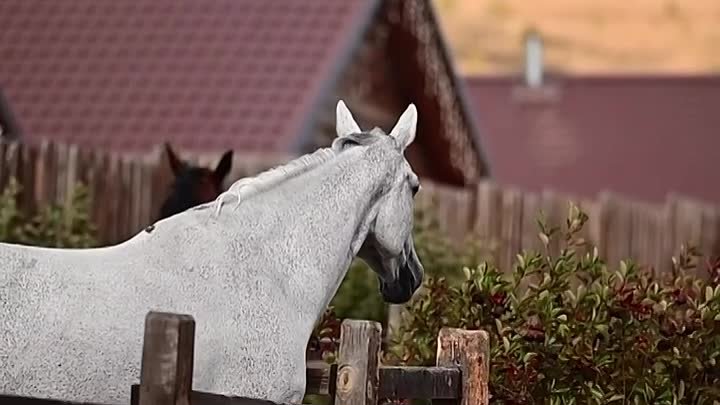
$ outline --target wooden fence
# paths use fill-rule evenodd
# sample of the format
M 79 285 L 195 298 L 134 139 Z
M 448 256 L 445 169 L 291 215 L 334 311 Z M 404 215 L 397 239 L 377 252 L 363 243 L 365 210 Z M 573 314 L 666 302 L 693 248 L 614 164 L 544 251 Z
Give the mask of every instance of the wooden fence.
M 601 192 L 596 199 L 582 198 L 549 190 L 539 193 L 525 192 L 509 187 L 501 187 L 491 182 L 482 182 L 474 189 L 460 189 L 425 183 L 424 193 L 418 194 L 422 204 L 433 204 L 442 229 L 458 243 L 469 237 L 479 239 L 493 249 L 488 255 L 504 269 L 509 268 L 516 255 L 524 249 L 542 249 L 537 219 L 542 210 L 550 225 L 563 226 L 568 215 L 569 201 L 577 204 L 590 217 L 581 234 L 586 241 L 598 248 L 600 256 L 616 267 L 622 259 L 632 259 L 642 265 L 653 267 L 656 273 L 671 271 L 672 257 L 678 254 L 682 244 L 695 246 L 707 257 L 720 255 L 720 207 L 672 193 L 668 195 L 663 205 L 630 200 L 614 192 Z M 558 252 L 558 243 L 550 244 L 551 251 Z
M 598 246 L 602 256 L 614 264 L 625 258 L 631 258 L 664 272 L 671 267 L 671 257 L 677 253 L 681 244 L 691 243 L 707 255 L 720 255 L 720 207 L 707 204 L 675 194 L 670 194 L 664 204 L 653 204 L 633 201 L 613 193 L 602 193 L 595 199 L 578 198 L 549 190 L 539 193 L 530 193 L 485 182 L 467 190 L 423 181 L 423 190 L 418 197 L 424 204 L 434 200 L 441 228 L 457 243 L 469 235 L 478 238 L 494 248 L 491 257 L 505 269 L 522 248 L 539 248 L 538 229 L 535 221 L 541 209 L 546 213 L 551 224 L 560 225 L 564 223 L 569 201 L 576 201 L 591 217 L 583 235 L 589 242 Z M 130 237 L 154 221 L 170 184 L 171 174 L 165 155 L 157 152 L 146 156 L 125 156 L 47 142 L 35 147 L 9 142 L 0 142 L 0 187 L 4 187 L 11 176 L 16 176 L 24 188 L 19 203 L 28 213 L 44 202 L 65 202 L 76 183 L 81 182 L 88 186 L 93 202 L 92 217 L 99 230 L 101 244 L 117 243 Z M 288 160 L 290 156 L 243 155 L 236 152 L 233 162 L 233 169 L 227 180 L 228 184 L 242 177 L 253 175 Z M 196 155 L 181 153 L 184 158 L 203 165 L 214 165 L 220 154 Z
M 488 333 L 480 330 L 474 331 L 446 328 L 441 330 L 438 339 L 437 362 L 436 367 L 391 367 L 380 364 L 381 325 L 370 321 L 346 320 L 342 323 L 340 345 L 337 364 L 310 367 L 306 369 L 307 382 L 306 394 L 331 396 L 333 405 L 374 405 L 384 400 L 401 399 L 434 399 L 461 405 L 489 405 L 489 348 Z M 272 405 L 272 402 L 240 397 L 231 397 L 192 390 L 195 321 L 190 315 L 150 312 L 146 318 L 140 384 L 131 386 L 131 405 Z M 46 399 L 0 395 L 0 403 L 20 405 L 74 405 L 69 402 Z
M 168 193 L 172 175 L 167 158 L 159 146 L 155 152 L 145 155 L 124 155 L 85 148 L 79 146 L 47 142 L 37 145 L 30 145 L 14 142 L 0 141 L 0 189 L 4 189 L 11 177 L 15 177 L 23 188 L 20 194 L 19 205 L 27 213 L 35 212 L 38 207 L 48 203 L 66 204 L 76 184 L 81 183 L 87 187 L 93 202 L 91 216 L 99 232 L 100 243 L 104 245 L 118 243 L 134 235 L 156 219 L 163 201 Z M 265 155 L 235 155 L 233 161 L 233 168 L 227 179 L 228 183 L 237 179 L 258 173 L 286 161 L 289 157 Z M 215 165 L 220 154 L 192 154 L 180 152 L 181 157 L 191 162 L 205 166 Z

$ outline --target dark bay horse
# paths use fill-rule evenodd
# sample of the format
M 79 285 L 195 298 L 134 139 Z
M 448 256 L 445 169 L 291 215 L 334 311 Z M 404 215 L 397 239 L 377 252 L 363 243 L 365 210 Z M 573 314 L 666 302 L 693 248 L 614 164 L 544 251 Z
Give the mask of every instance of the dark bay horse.
M 162 204 L 158 220 L 169 217 L 201 204 L 215 200 L 223 190 L 223 182 L 231 170 L 233 154 L 233 150 L 227 150 L 222 156 L 214 170 L 203 167 L 194 166 L 179 158 L 167 142 L 164 146 L 174 178 L 169 195 Z

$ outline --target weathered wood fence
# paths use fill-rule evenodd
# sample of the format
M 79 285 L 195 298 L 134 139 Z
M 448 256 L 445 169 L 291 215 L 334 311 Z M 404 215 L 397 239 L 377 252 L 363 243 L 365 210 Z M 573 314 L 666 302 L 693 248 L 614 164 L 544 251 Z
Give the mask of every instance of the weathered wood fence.
M 564 223 L 569 201 L 577 202 L 591 217 L 583 235 L 589 242 L 598 246 L 602 256 L 615 264 L 622 259 L 631 258 L 665 272 L 671 267 L 671 258 L 684 243 L 694 244 L 706 255 L 720 255 L 720 207 L 675 194 L 669 194 L 664 204 L 653 204 L 635 201 L 610 192 L 602 193 L 595 199 L 582 198 L 548 190 L 541 193 L 531 193 L 487 182 L 465 189 L 449 187 L 423 180 L 423 190 L 417 198 L 426 203 L 434 199 L 441 228 L 457 243 L 468 236 L 480 239 L 492 248 L 489 256 L 505 269 L 522 248 L 539 248 L 538 229 L 535 221 L 540 210 L 546 212 L 550 224 L 559 225 Z M 0 142 L 0 187 L 4 188 L 10 177 L 16 177 L 24 188 L 20 197 L 20 206 L 29 213 L 45 202 L 65 203 L 76 183 L 86 184 L 93 199 L 92 217 L 99 230 L 101 244 L 117 243 L 130 237 L 154 220 L 170 185 L 171 174 L 165 155 L 159 151 L 145 156 L 125 156 L 82 148 L 76 145 L 66 145 L 47 142 L 35 147 L 11 142 Z M 288 160 L 291 156 L 248 155 L 236 152 L 228 184 L 242 177 L 253 175 Z M 214 165 L 220 154 L 180 154 L 189 160 L 204 165 Z
M 332 397 L 334 405 L 373 405 L 387 399 L 429 399 L 462 405 L 487 405 L 489 400 L 489 347 L 488 334 L 483 330 L 471 331 L 447 328 L 442 329 L 438 337 L 437 363 L 436 367 L 392 367 L 382 365 L 380 359 L 381 327 L 378 323 L 369 321 L 345 320 L 342 325 L 338 361 L 334 365 L 307 367 L 307 394 L 325 395 Z M 231 397 L 192 390 L 195 320 L 189 315 L 155 312 L 150 312 L 146 318 L 140 383 L 131 387 L 131 405 L 272 405 L 272 402 L 240 397 Z M 72 405 L 74 404 L 55 400 L 0 395 L 0 403 L 15 405 Z

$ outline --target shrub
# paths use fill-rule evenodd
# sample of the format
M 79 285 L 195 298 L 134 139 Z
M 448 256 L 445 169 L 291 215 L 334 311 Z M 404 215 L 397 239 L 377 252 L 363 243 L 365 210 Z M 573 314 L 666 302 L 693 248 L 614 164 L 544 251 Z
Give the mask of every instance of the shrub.
M 451 278 L 459 273 L 459 269 L 466 265 L 477 262 L 482 252 L 478 249 L 478 245 L 471 240 L 464 247 L 455 248 L 443 234 L 436 218 L 433 214 L 433 207 L 432 203 L 426 206 L 417 206 L 414 213 L 414 238 L 416 250 L 427 275 L 443 275 Z M 372 320 L 384 323 L 387 317 L 387 305 L 383 300 L 379 292 L 377 276 L 362 260 L 356 258 L 331 303 L 332 315 L 342 319 L 346 318 Z
M 493 404 L 713 404 L 720 399 L 720 261 L 707 264 L 708 277 L 699 277 L 690 271 L 697 265 L 697 253 L 687 248 L 675 260 L 675 275 L 663 280 L 654 278 L 649 271 L 627 260 L 611 270 L 598 255 L 598 250 L 584 245 L 578 234 L 588 217 L 572 205 L 565 226 L 551 229 L 540 219 L 540 238 L 546 247 L 545 252 L 523 252 L 517 255 L 513 268 L 506 273 L 485 262 L 471 267 L 463 267 L 464 279 L 456 284 L 442 276 L 429 276 L 420 295 L 410 305 L 404 316 L 402 328 L 386 354 L 386 362 L 410 365 L 430 365 L 434 363 L 437 334 L 442 326 L 487 330 L 491 338 L 491 394 Z M 554 238 L 562 238 L 560 254 L 549 255 L 548 244 Z
M 84 248 L 96 246 L 96 229 L 90 218 L 91 202 L 87 189 L 82 185 L 78 185 L 72 192 L 68 205 L 50 204 L 40 207 L 37 213 L 29 217 L 18 207 L 17 200 L 22 188 L 12 177 L 0 196 L 0 241 L 5 242 L 47 247 L 74 248 Z

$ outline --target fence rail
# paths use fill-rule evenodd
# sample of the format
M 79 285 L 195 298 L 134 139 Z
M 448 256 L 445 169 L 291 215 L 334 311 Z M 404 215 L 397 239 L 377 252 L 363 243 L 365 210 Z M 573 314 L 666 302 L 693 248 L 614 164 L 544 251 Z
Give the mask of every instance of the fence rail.
M 670 270 L 672 256 L 677 254 L 681 244 L 688 243 L 695 245 L 708 256 L 720 254 L 720 207 L 675 194 L 669 194 L 664 204 L 652 204 L 632 200 L 611 192 L 600 193 L 596 199 L 581 198 L 549 190 L 538 193 L 526 192 L 485 181 L 472 188 L 461 189 L 423 181 L 424 190 L 417 197 L 424 203 L 435 202 L 436 213 L 442 229 L 457 243 L 470 234 L 494 248 L 489 256 L 505 269 L 522 248 L 541 248 L 535 219 L 542 209 L 552 225 L 561 225 L 565 219 L 568 201 L 575 201 L 589 214 L 590 220 L 583 237 L 599 247 L 601 255 L 616 265 L 620 259 L 632 258 L 661 272 Z M 4 188 L 10 177 L 16 177 L 23 187 L 19 205 L 29 213 L 45 202 L 65 203 L 76 183 L 83 183 L 88 187 L 93 202 L 92 217 L 99 230 L 100 244 L 113 244 L 127 239 L 154 221 L 170 184 L 171 174 L 166 158 L 160 151 L 144 156 L 127 156 L 48 142 L 38 145 L 28 145 L 5 141 L 0 143 L 0 187 Z M 289 160 L 290 156 L 251 155 L 236 153 L 227 183 L 252 175 Z M 202 165 L 213 165 L 220 154 L 181 154 L 184 158 Z
M 489 400 L 488 388 L 489 374 L 489 345 L 488 334 L 481 330 L 470 331 L 450 328 L 442 329 L 438 337 L 437 367 L 393 367 L 380 365 L 381 325 L 375 321 L 345 320 L 341 327 L 341 339 L 337 364 L 310 367 L 306 369 L 307 383 L 306 394 L 331 396 L 335 405 L 375 405 L 382 399 L 440 399 L 463 405 L 487 405 Z M 274 402 L 242 397 L 233 397 L 192 390 L 195 320 L 189 315 L 158 312 L 149 312 L 146 317 L 140 383 L 131 387 L 131 405 L 272 405 Z M 31 405 L 81 405 L 57 400 L 0 395 L 0 403 Z

